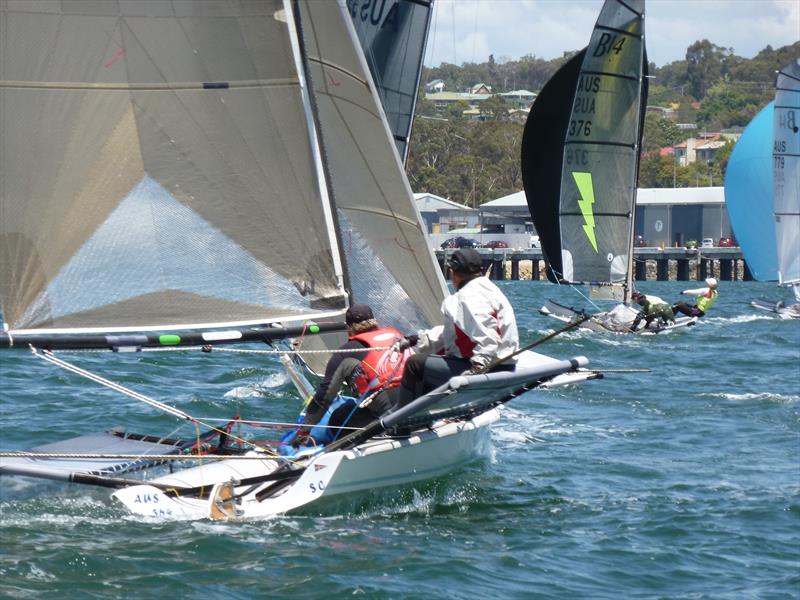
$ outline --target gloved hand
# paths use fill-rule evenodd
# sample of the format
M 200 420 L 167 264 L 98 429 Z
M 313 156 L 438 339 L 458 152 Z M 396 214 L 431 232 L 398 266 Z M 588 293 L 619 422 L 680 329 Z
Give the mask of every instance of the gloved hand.
M 481 374 L 484 368 L 484 366 L 476 363 L 471 363 L 471 367 L 467 373 L 468 375 L 472 375 Z
M 395 343 L 397 351 L 402 352 L 414 346 L 416 346 L 419 340 L 419 336 L 416 334 L 412 334 Z

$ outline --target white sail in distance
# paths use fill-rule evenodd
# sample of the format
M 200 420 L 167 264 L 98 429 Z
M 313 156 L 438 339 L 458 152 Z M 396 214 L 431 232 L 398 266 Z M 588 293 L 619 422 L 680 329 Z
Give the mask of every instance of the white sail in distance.
M 774 190 L 773 198 L 776 232 L 778 263 L 779 284 L 783 285 L 787 284 L 800 285 L 800 57 L 778 72 L 774 110 L 773 172 Z

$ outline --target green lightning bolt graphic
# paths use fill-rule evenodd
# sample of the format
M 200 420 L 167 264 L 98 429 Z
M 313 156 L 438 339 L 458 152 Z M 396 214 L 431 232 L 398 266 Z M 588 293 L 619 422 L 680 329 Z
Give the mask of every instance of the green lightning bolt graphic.
M 582 199 L 577 202 L 585 222 L 583 229 L 595 252 L 598 253 L 598 249 L 595 234 L 595 224 L 593 212 L 594 196 L 592 178 L 592 174 L 587 172 L 572 172 L 573 177 Z

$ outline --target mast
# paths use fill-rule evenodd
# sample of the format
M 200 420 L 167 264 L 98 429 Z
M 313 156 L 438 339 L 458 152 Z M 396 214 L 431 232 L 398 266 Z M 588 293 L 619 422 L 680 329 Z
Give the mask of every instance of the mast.
M 628 303 L 633 289 L 634 251 L 635 226 L 636 218 L 636 204 L 638 188 L 638 182 L 641 154 L 641 143 L 643 132 L 649 83 L 647 79 L 649 72 L 645 44 L 641 43 L 641 49 L 640 94 L 640 114 L 638 134 L 635 145 L 635 169 L 634 182 L 631 192 L 631 210 L 629 236 L 630 241 L 628 267 L 623 292 L 623 303 Z M 642 16 L 642 38 L 644 41 L 644 21 L 645 15 L 643 9 Z
M 297 4 L 299 0 L 284 0 L 285 12 L 288 20 L 290 37 L 298 75 L 300 79 L 304 109 L 308 125 L 309 141 L 315 160 L 315 172 L 328 230 L 336 273 L 341 288 L 347 297 L 348 304 L 352 304 L 351 289 L 347 263 L 342 251 L 341 235 L 336 214 L 335 200 L 324 150 L 324 144 L 315 101 L 311 92 L 313 84 L 310 78 L 307 56 L 303 45 L 303 31 L 300 14 Z

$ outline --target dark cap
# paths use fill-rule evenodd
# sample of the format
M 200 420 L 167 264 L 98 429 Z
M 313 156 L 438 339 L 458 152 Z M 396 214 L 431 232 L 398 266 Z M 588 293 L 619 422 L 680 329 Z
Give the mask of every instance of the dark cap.
M 455 251 L 449 260 L 448 265 L 454 272 L 472 274 L 482 272 L 482 262 L 480 254 L 475 250 L 471 248 L 463 248 Z
M 347 326 L 374 318 L 373 312 L 369 306 L 365 304 L 353 304 L 346 312 L 345 318 Z

